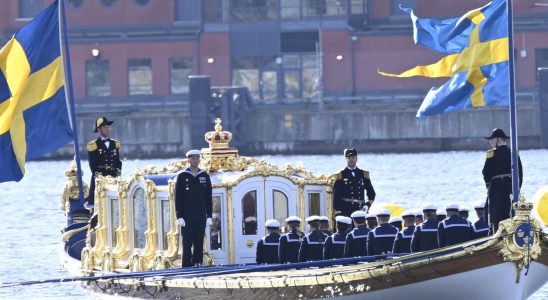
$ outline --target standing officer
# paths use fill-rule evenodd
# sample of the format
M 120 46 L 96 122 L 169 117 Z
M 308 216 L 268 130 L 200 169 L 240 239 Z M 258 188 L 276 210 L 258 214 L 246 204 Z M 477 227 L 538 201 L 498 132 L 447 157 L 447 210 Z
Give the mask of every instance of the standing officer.
M 459 206 L 455 204 L 446 206 L 447 218 L 440 222 L 438 226 L 438 239 L 439 247 L 443 247 L 452 245 L 468 241 L 472 239 L 472 233 L 473 231 L 471 225 L 468 220 L 459 215 Z
M 411 251 L 414 252 L 426 251 L 439 248 L 437 232 L 438 230 L 438 222 L 436 218 L 436 214 L 437 208 L 432 205 L 428 205 L 423 208 L 424 222 L 416 226 L 413 235 L 411 243 Z
M 278 254 L 280 238 L 280 224 L 277 220 L 271 219 L 265 222 L 265 226 L 267 230 L 268 234 L 260 239 L 257 244 L 256 255 L 256 264 L 278 264 Z
M 354 149 L 345 149 L 344 153 L 347 163 L 347 167 L 336 175 L 336 180 L 333 189 L 333 207 L 335 211 L 335 215 L 340 214 L 346 216 L 350 216 L 353 212 L 361 209 L 367 206 L 367 211 L 372 204 L 375 198 L 375 192 L 370 179 L 369 172 L 364 170 L 359 169 L 356 165 L 357 161 L 357 151 Z M 365 196 L 367 196 L 367 201 L 365 200 Z
M 488 139 L 492 149 L 488 150 L 486 154 L 486 160 L 482 171 L 484 179 L 488 192 L 488 202 L 486 206 L 486 213 L 488 213 L 488 222 L 493 233 L 497 231 L 499 222 L 505 219 L 512 217 L 512 200 L 509 198 L 512 193 L 512 178 L 511 151 L 506 145 L 506 140 L 509 138 L 502 129 L 495 128 L 492 132 L 490 136 L 484 139 Z M 521 161 L 518 155 L 519 188 L 521 187 L 523 176 Z M 513 199 L 516 201 L 519 199 Z
M 302 240 L 304 236 L 303 232 L 299 231 L 299 227 L 301 222 L 300 218 L 296 216 L 291 216 L 285 219 L 288 229 L 288 233 L 281 236 L 280 240 L 279 251 L 279 263 L 294 263 L 299 262 L 299 251 Z
M 113 122 L 105 117 L 98 117 L 95 123 L 95 128 L 94 132 L 98 132 L 100 137 L 87 143 L 88 158 L 91 171 L 91 178 L 89 195 L 88 195 L 86 207 L 90 208 L 94 208 L 95 176 L 97 175 L 117 177 L 121 175 L 122 164 L 119 153 L 121 146 L 120 142 L 109 137 L 110 133 L 110 127 Z
M 411 251 L 410 244 L 411 246 L 411 241 L 415 227 L 415 211 L 407 210 L 402 214 L 402 218 L 405 226 L 396 236 L 393 247 L 392 253 L 410 253 Z
M 337 216 L 335 219 L 337 232 L 328 237 L 324 245 L 323 252 L 323 259 L 336 259 L 344 257 L 344 250 L 346 242 L 347 229 L 351 225 L 352 221 L 349 217 L 341 216 Z
M 367 253 L 369 256 L 385 254 L 391 253 L 393 246 L 395 238 L 398 232 L 397 228 L 389 223 L 390 215 L 390 211 L 387 209 L 383 209 L 377 212 L 378 226 L 374 229 L 368 233 L 367 242 Z
M 190 167 L 181 172 L 177 177 L 175 188 L 175 203 L 177 222 L 182 227 L 183 251 L 182 266 L 185 267 L 201 265 L 203 260 L 203 244 L 205 232 L 205 227 L 212 225 L 212 187 L 209 175 L 198 167 L 200 162 L 200 150 L 191 150 L 186 153 Z

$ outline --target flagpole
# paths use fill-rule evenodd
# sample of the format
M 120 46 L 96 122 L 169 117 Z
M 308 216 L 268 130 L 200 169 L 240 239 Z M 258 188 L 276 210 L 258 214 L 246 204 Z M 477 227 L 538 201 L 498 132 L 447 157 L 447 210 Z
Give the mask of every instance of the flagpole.
M 77 176 L 79 195 L 79 203 L 83 206 L 85 202 L 83 187 L 81 164 L 79 145 L 78 131 L 76 117 L 74 99 L 72 76 L 71 70 L 70 53 L 69 49 L 67 25 L 65 13 L 65 0 L 59 0 L 59 6 L 61 19 L 62 25 L 61 23 L 63 41 L 63 45 L 65 62 L 65 79 L 67 83 L 66 88 L 68 91 L 67 95 L 69 104 L 70 117 L 73 131 L 73 136 L 75 157 L 77 168 Z
M 509 83 L 510 111 L 511 153 L 512 177 L 512 187 L 513 201 L 518 201 L 520 192 L 519 189 L 518 158 L 517 127 L 517 115 L 516 110 L 515 87 L 515 78 L 514 55 L 513 28 L 513 19 L 512 0 L 507 0 L 507 14 L 508 20 L 507 25 L 509 45 L 508 49 L 509 53 Z

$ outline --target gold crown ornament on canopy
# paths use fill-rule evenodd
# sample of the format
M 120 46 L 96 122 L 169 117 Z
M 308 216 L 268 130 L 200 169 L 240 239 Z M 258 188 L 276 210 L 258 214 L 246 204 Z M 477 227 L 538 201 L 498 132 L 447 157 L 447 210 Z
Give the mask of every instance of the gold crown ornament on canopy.
M 217 149 L 228 148 L 228 144 L 232 139 L 232 133 L 227 131 L 222 131 L 221 121 L 223 121 L 219 118 L 215 118 L 215 131 L 210 131 L 205 134 L 205 139 L 208 143 L 210 149 Z

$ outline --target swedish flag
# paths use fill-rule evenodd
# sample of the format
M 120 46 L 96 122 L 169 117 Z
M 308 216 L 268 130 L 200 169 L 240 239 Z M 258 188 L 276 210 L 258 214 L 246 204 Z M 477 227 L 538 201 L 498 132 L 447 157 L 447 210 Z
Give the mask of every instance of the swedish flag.
M 379 73 L 384 76 L 401 77 L 421 76 L 426 77 L 450 77 L 449 81 L 440 87 L 434 87 L 429 91 L 417 113 L 417 118 L 421 119 L 427 116 L 476 107 L 487 106 L 509 106 L 509 92 L 508 36 L 506 25 L 508 20 L 505 0 L 494 0 L 485 6 L 468 12 L 462 17 L 443 20 L 425 19 L 420 19 L 416 17 L 411 9 L 405 9 L 410 15 L 413 22 L 415 43 L 431 49 L 448 55 L 431 65 L 415 67 L 400 74 Z
M 72 138 L 73 132 L 70 125 L 65 95 L 63 65 L 60 51 L 58 1 L 55 1 L 28 24 L 19 30 L 0 51 L 0 182 L 21 180 L 25 171 L 25 162 L 41 156 L 67 144 Z

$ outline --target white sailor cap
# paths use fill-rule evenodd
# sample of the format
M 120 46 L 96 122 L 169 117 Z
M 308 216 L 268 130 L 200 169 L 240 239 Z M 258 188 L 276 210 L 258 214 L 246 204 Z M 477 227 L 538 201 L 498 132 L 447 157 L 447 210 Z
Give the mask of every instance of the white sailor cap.
M 246 217 L 244 220 L 246 223 L 255 222 L 258 220 L 254 217 L 252 216 L 248 216 L 250 217 Z
M 365 211 L 359 210 L 357 211 L 356 211 L 351 214 L 351 218 L 364 218 L 368 215 L 367 214 Z
M 336 222 L 345 224 L 350 225 L 352 222 L 351 218 L 344 216 L 337 216 L 335 219 Z
M 446 206 L 446 210 L 454 210 L 458 211 L 459 209 L 459 205 L 455 204 L 450 204 Z
M 485 209 L 485 202 L 481 201 L 479 202 L 478 202 L 474 205 L 474 209 L 478 210 L 479 209 Z
M 464 212 L 469 212 L 469 208 L 465 206 L 459 206 L 459 209 L 457 210 Z
M 438 209 L 436 212 L 437 215 L 440 216 L 442 215 L 445 216 L 447 215 L 446 210 L 442 209 Z
M 319 221 L 320 219 L 320 217 L 316 215 L 311 215 L 313 216 L 310 216 L 306 218 L 306 222 L 309 223 L 313 221 Z
M 402 218 L 400 217 L 392 217 L 391 219 L 390 217 L 389 223 L 398 222 L 403 222 Z
M 319 216 L 319 220 L 322 222 L 328 222 L 329 220 L 330 219 L 326 216 Z
M 421 217 L 423 216 L 423 212 L 422 209 L 419 209 L 415 211 L 415 216 L 417 217 Z
M 201 153 L 200 150 L 193 149 L 186 152 L 186 157 L 188 158 L 192 156 L 200 156 Z
M 435 205 L 429 204 L 431 205 L 426 205 L 422 207 L 422 211 L 424 212 L 429 211 L 433 211 L 433 212 L 437 211 L 437 207 Z
M 415 215 L 415 211 L 409 210 L 407 210 L 403 212 L 401 216 L 402 218 L 409 217 L 414 217 Z
M 380 209 L 377 213 L 377 217 L 383 217 L 390 216 L 391 213 L 390 212 L 388 209 Z
M 277 220 L 273 219 L 270 219 L 265 222 L 265 226 L 268 228 L 280 228 L 280 224 Z
M 292 223 L 290 222 L 299 223 L 301 222 L 301 219 L 299 217 L 295 216 L 290 216 L 285 219 L 286 224 L 287 223 Z
M 366 214 L 366 219 L 376 219 L 377 214 L 372 212 Z

